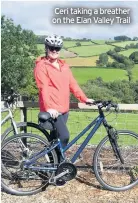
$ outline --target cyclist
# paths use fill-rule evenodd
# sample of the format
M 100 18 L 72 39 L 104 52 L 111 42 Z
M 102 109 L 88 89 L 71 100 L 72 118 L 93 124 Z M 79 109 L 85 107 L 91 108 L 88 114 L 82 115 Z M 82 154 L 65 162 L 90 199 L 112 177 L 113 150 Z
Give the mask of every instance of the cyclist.
M 60 55 L 60 51 L 63 45 L 62 37 L 61 39 L 60 36 L 54 35 L 53 36 L 49 36 L 45 38 L 45 46 L 46 56 L 42 57 L 39 57 L 36 61 L 36 65 L 34 70 L 34 74 L 37 86 L 39 90 L 39 99 L 40 111 L 46 112 L 50 112 L 51 117 L 56 118 L 57 118 L 55 122 L 55 128 L 56 126 L 58 132 L 58 136 L 61 141 L 62 146 L 65 147 L 67 144 L 69 140 L 69 132 L 66 125 L 68 117 L 70 92 L 72 92 L 77 99 L 82 102 L 89 102 L 91 103 L 95 100 L 91 99 L 87 98 L 87 97 L 81 89 L 74 78 L 68 64 L 63 60 L 62 61 L 59 57 Z M 58 112 L 62 113 L 62 115 L 58 117 Z M 52 132 L 51 135 L 52 137 Z

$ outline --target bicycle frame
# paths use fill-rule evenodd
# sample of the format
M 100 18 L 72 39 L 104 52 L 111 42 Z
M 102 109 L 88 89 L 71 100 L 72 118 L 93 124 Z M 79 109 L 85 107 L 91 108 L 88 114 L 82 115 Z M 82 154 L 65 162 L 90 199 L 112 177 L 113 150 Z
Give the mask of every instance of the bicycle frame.
M 79 148 L 72 158 L 71 161 L 73 163 L 74 163 L 88 143 L 100 126 L 105 119 L 104 114 L 100 115 L 93 121 L 79 134 L 64 148 L 62 148 L 61 143 L 59 139 L 54 142 L 49 148 L 50 149 L 45 149 L 40 152 L 34 155 L 36 156 L 30 159 L 25 161 L 24 164 L 25 164 L 24 167 L 30 168 L 34 170 L 56 170 L 56 167 L 51 167 L 53 168 L 47 167 L 49 168 L 37 167 L 31 166 L 37 159 L 42 157 L 43 156 L 47 154 L 51 151 L 57 147 L 59 147 L 62 156 L 65 160 L 65 157 L 64 152 L 66 151 L 78 140 L 91 128 L 92 128 L 91 132 L 88 135 Z
M 11 120 L 11 123 L 13 127 L 15 134 L 18 134 L 18 130 L 16 124 L 16 123 L 13 118 L 12 112 L 11 112 L 9 104 L 7 103 L 8 108 L 1 109 L 1 113 L 5 112 L 9 112 L 7 116 L 1 121 L 1 126 L 9 120 Z

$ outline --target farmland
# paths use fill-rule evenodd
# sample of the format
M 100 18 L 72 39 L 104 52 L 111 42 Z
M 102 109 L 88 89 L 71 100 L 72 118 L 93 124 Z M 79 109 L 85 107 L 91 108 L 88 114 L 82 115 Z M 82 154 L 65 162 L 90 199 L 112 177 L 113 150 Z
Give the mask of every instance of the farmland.
M 135 49 L 129 49 L 124 51 L 118 52 L 121 54 L 128 57 L 134 52 L 137 50 Z
M 95 45 L 90 41 L 79 41 L 75 40 L 77 41 L 64 41 L 64 47 L 66 48 L 76 46 L 76 43 L 79 42 L 80 42 L 82 46 L 85 45 Z
M 124 70 L 118 69 L 114 69 L 98 68 L 72 68 L 72 71 L 74 76 L 77 80 L 79 84 L 83 84 L 87 82 L 87 80 L 97 79 L 95 78 L 100 77 L 105 81 L 107 82 L 109 81 L 120 80 L 124 80 L 122 79 L 128 80 L 126 71 Z
M 105 44 L 106 41 L 109 41 L 107 42 L 113 43 L 115 41 L 113 40 L 109 40 L 111 39 L 107 40 L 92 40 L 92 42 L 100 45 Z
M 64 48 L 61 50 L 60 57 L 64 59 L 72 68 L 72 71 L 77 80 L 78 80 L 79 84 L 84 84 L 87 80 L 92 79 L 94 79 L 101 76 L 104 81 L 122 80 L 124 79 L 128 80 L 127 73 L 125 70 L 117 69 L 95 68 L 96 66 L 96 62 L 99 58 L 100 53 L 105 53 L 109 50 L 114 48 L 114 46 L 105 44 L 105 40 L 100 40 L 84 41 L 80 41 L 81 45 L 81 46 L 75 47 L 77 40 L 75 41 L 65 41 L 63 46 L 67 48 L 66 50 Z M 125 47 L 127 45 L 125 44 L 137 43 L 137 41 L 127 41 L 123 42 L 113 43 L 114 45 L 119 46 Z M 138 49 L 130 49 L 119 52 L 119 54 L 123 54 L 125 56 L 129 57 L 131 53 L 132 53 Z M 136 64 L 132 71 L 133 79 L 135 81 L 137 80 L 138 76 L 138 67 Z M 37 44 L 38 48 L 41 52 L 41 56 L 45 54 L 44 45 L 42 44 Z M 109 63 L 115 61 L 110 57 L 108 55 L 108 59 Z M 91 42 L 99 43 L 99 46 L 97 43 L 97 45 Z M 82 46 L 83 45 L 89 45 L 87 46 Z M 73 48 L 68 48 L 66 47 L 71 47 Z M 86 70 L 86 67 L 90 67 L 88 68 Z
M 85 57 L 87 58 L 80 57 L 70 58 L 66 58 L 65 61 L 71 66 L 96 66 L 96 62 L 99 58 L 99 56 L 94 56 L 90 57 Z M 113 59 L 110 57 L 108 57 L 109 62 L 113 62 Z
M 136 44 L 138 43 L 138 41 L 126 41 L 122 42 L 117 42 L 112 44 L 120 47 L 124 47 L 123 48 L 127 45 L 130 45 L 131 43 Z
M 68 50 L 76 53 L 80 56 L 94 56 L 98 55 L 102 53 L 106 53 L 108 50 L 113 49 L 114 49 L 114 47 L 110 45 L 95 45 L 91 46 L 82 46 L 78 47 L 70 48 Z

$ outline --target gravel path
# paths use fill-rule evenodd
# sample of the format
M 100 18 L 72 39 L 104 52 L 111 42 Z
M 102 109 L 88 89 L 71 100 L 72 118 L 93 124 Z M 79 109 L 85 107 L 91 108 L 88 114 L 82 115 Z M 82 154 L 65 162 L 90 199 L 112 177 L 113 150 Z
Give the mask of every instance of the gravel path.
M 73 180 L 67 183 L 64 187 L 60 187 L 50 186 L 44 191 L 35 195 L 29 196 L 16 196 L 8 194 L 7 194 L 3 192 L 2 193 L 1 197 L 2 203 L 15 203 L 13 202 L 22 203 L 28 202 L 31 203 L 138 203 L 138 186 L 130 190 L 123 192 L 113 192 L 101 189 L 100 190 L 100 186 L 97 182 L 94 177 L 90 176 L 90 171 L 85 172 L 83 171 L 79 171 L 76 179 Z
M 60 187 L 50 186 L 44 191 L 35 195 L 29 196 L 16 196 L 8 194 L 4 192 L 1 193 L 1 202 L 4 203 L 58 203 L 138 203 L 138 185 L 132 189 L 124 192 L 113 192 L 111 191 L 103 190 L 97 181 L 94 175 L 90 169 L 85 170 L 79 169 L 76 178 L 70 181 L 63 186 L 65 187 Z M 86 164 L 91 165 L 92 155 L 92 149 L 85 149 L 83 154 L 82 154 L 84 158 L 83 160 L 77 163 L 77 165 L 81 165 L 82 166 Z M 72 154 L 74 149 L 72 149 L 70 153 Z M 83 161 L 86 160 L 86 162 Z

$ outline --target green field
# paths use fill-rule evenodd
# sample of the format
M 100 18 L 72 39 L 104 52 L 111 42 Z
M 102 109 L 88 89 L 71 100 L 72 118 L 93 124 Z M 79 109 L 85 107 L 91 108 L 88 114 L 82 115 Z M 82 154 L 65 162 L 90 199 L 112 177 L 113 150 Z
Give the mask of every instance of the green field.
M 133 52 L 138 51 L 138 49 L 130 49 L 123 51 L 119 52 L 119 54 L 121 54 L 125 56 L 129 57 Z
M 120 47 L 124 47 L 123 48 L 127 45 L 130 45 L 131 43 L 136 44 L 138 43 L 138 41 L 126 41 L 122 42 L 117 42 L 112 44 Z
M 87 112 L 79 111 L 80 112 L 74 111 L 70 111 L 69 119 L 67 124 L 70 134 L 70 140 L 71 140 L 89 124 L 92 120 L 93 119 L 98 116 L 98 112 L 90 112 L 92 111 Z M 106 117 L 107 121 L 117 129 L 123 130 L 124 129 L 132 130 L 133 131 L 137 133 L 138 133 L 138 127 L 137 122 L 138 118 L 138 114 L 130 113 L 119 113 L 117 119 L 115 119 L 116 115 L 113 113 Z M 107 133 L 106 133 L 104 128 L 102 127 L 100 127 L 93 138 L 90 142 L 92 144 L 98 144 L 99 142 Z M 28 123 L 29 121 L 33 122 L 38 123 L 38 119 L 37 118 L 39 111 L 40 110 L 36 109 L 32 108 L 33 109 L 28 109 L 27 113 L 28 117 L 27 119 Z M 15 120 L 19 122 L 20 121 L 20 117 L 19 110 L 16 111 Z M 7 124 L 4 125 L 4 128 L 2 128 L 2 133 L 8 126 L 9 128 L 10 124 L 9 122 L 7 126 Z M 78 143 L 82 143 L 82 142 L 86 136 L 84 136 Z M 38 134 L 38 131 L 32 131 L 32 133 Z M 28 129 L 31 130 L 33 129 Z
M 133 80 L 134 81 L 138 80 L 138 64 L 136 64 L 132 70 Z
M 125 70 L 117 69 L 98 68 L 74 68 L 70 69 L 72 70 L 74 76 L 78 82 L 79 84 L 83 84 L 87 82 L 88 80 L 95 79 L 98 77 L 101 77 L 104 81 L 108 82 L 109 81 L 120 80 L 124 80 L 122 79 L 128 80 L 127 74 Z
M 92 40 L 92 42 L 94 42 L 100 45 L 105 44 L 105 41 L 107 40 Z
M 94 44 L 90 41 L 79 41 L 75 40 L 77 41 L 63 41 L 63 46 L 66 48 L 76 46 L 76 43 L 79 42 L 82 44 L 80 45 L 90 45 Z
M 100 45 L 105 44 L 106 41 L 111 42 L 109 43 L 113 43 L 115 41 L 113 40 L 109 39 L 111 40 L 93 40 L 91 41 L 94 42 Z
M 114 49 L 114 47 L 110 45 L 95 45 L 91 46 L 88 46 L 90 47 L 84 46 L 77 47 L 71 48 L 68 49 L 68 50 L 76 53 L 80 56 L 93 56 L 98 55 L 102 53 L 105 53 L 111 49 Z

